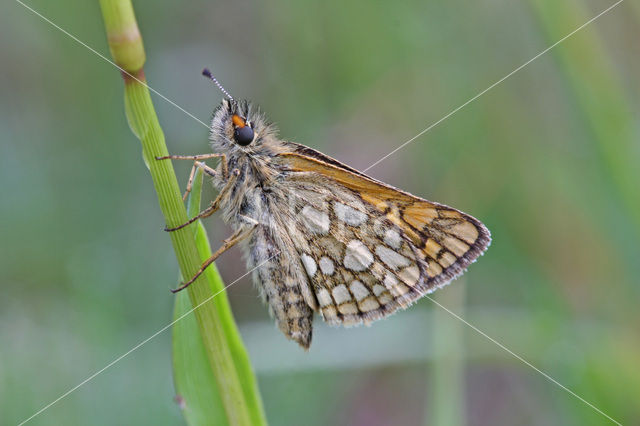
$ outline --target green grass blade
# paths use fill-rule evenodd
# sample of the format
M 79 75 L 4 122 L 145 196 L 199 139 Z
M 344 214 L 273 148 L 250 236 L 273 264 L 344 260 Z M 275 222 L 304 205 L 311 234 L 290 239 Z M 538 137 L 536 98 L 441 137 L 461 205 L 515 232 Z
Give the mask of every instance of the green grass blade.
M 214 263 L 205 272 L 212 294 L 218 295 L 206 304 L 212 304 L 215 308 L 218 317 L 221 330 L 225 337 L 225 344 L 232 360 L 238 380 L 242 385 L 243 396 L 249 409 L 250 425 L 263 425 L 267 424 L 257 383 L 249 357 L 234 320 L 223 282 Z M 210 257 L 212 251 L 203 224 L 198 220 L 195 237 L 196 244 L 202 263 Z
M 173 319 L 177 321 L 172 330 L 172 345 L 174 382 L 176 390 L 176 400 L 179 405 L 188 424 L 194 426 L 210 424 L 225 425 L 229 423 L 224 411 L 218 390 L 214 374 L 208 362 L 204 345 L 199 332 L 197 321 L 192 314 L 179 319 L 193 308 L 187 292 L 180 292 L 176 294 Z M 198 214 L 200 208 L 201 192 L 203 178 L 202 171 L 198 168 L 188 202 L 188 216 L 192 217 Z
M 100 0 L 111 53 L 116 63 L 126 71 L 123 75 L 125 86 L 125 112 L 132 131 L 142 141 L 143 157 L 148 167 L 158 196 L 159 204 L 168 226 L 176 226 L 187 221 L 187 214 L 172 165 L 170 161 L 156 161 L 155 157 L 168 155 L 163 132 L 157 119 L 142 67 L 145 58 L 142 40 L 138 29 L 130 0 Z M 194 313 L 210 370 L 213 374 L 222 405 L 230 425 L 260 425 L 266 422 L 256 383 L 247 354 L 233 320 L 222 282 L 214 266 L 186 289 L 192 306 L 197 307 Z M 183 278 L 193 276 L 199 268 L 203 260 L 212 254 L 202 225 L 198 224 L 169 233 Z M 196 240 L 194 245 L 194 226 L 196 234 Z
M 172 329 L 174 379 L 176 390 L 176 401 L 179 405 L 187 424 L 194 426 L 211 424 L 222 425 L 229 424 L 217 387 L 215 378 L 207 360 L 205 348 L 199 333 L 197 321 L 193 315 L 188 315 L 183 319 L 177 322 Z M 180 318 L 192 308 L 187 292 L 182 292 L 176 295 L 174 311 L 174 319 Z
M 174 376 L 177 392 L 183 405 L 185 418 L 190 425 L 210 424 L 212 419 L 216 419 L 215 424 L 226 424 L 227 420 L 219 404 L 211 404 L 211 398 L 219 398 L 218 392 L 209 388 L 215 385 L 215 378 L 206 359 L 202 357 L 204 347 L 195 321 L 185 318 L 181 327 L 174 327 L 173 342 L 174 364 Z M 220 293 L 211 303 L 217 303 L 218 311 L 223 320 L 227 342 L 236 362 L 237 373 L 246 390 L 245 397 L 251 401 L 251 405 L 261 409 L 250 412 L 252 424 L 263 424 L 262 406 L 255 378 L 243 344 L 239 337 L 225 293 Z M 202 182 L 204 177 L 199 169 L 195 177 L 188 205 L 188 217 L 194 217 L 200 211 Z M 206 260 L 211 252 L 204 228 L 198 220 L 194 235 L 202 260 Z M 174 319 L 178 318 L 191 308 L 190 303 L 185 303 L 184 292 L 180 292 L 175 302 Z M 224 285 L 216 271 L 211 269 L 209 280 L 213 294 L 223 291 Z

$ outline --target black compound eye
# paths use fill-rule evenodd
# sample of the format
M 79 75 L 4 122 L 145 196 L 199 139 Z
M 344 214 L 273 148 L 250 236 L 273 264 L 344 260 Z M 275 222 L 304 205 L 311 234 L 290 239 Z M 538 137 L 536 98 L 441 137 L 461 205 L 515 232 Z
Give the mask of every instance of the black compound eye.
M 253 141 L 254 137 L 254 132 L 250 126 L 245 126 L 243 127 L 239 127 L 234 130 L 234 139 L 239 145 L 243 146 L 247 146 Z

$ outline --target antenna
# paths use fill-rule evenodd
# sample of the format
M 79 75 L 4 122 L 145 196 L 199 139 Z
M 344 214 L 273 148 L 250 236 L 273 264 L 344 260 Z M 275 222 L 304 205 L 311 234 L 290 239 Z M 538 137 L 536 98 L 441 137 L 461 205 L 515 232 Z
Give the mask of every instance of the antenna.
M 233 98 L 224 88 L 213 75 L 208 68 L 204 68 L 201 74 L 207 77 L 215 83 L 215 84 L 223 93 L 227 97 L 233 102 L 235 103 L 235 101 Z

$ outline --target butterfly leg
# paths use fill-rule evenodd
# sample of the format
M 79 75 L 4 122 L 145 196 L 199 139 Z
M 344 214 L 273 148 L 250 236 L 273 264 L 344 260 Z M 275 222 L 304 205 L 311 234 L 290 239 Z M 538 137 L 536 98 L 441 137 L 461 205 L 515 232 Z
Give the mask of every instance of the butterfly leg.
M 195 281 L 206 269 L 209 266 L 223 253 L 234 245 L 250 236 L 257 225 L 257 223 L 239 229 L 229 238 L 225 240 L 220 248 L 215 252 L 202 264 L 200 268 L 192 278 L 175 289 L 171 290 L 174 293 L 182 290 L 187 287 Z
M 204 163 L 199 161 L 194 161 L 189 177 L 186 189 L 182 199 L 185 201 L 189 193 L 191 192 L 196 170 L 199 168 L 204 172 L 210 176 L 214 178 L 217 174 L 216 170 L 213 169 Z
M 229 177 L 226 156 L 225 154 L 213 153 L 208 154 L 192 155 L 191 156 L 185 155 L 172 155 L 160 157 L 154 157 L 158 160 L 174 159 L 193 160 L 194 162 L 190 172 L 186 190 L 183 196 L 183 201 L 186 199 L 192 188 L 193 180 L 195 176 L 195 172 L 197 168 L 200 168 L 211 176 L 215 176 L 215 170 L 214 170 L 199 161 L 214 158 L 220 158 L 223 176 L 225 179 Z
M 170 232 L 178 230 L 185 227 L 198 220 L 204 218 L 209 217 L 219 209 L 222 200 L 233 186 L 236 182 L 238 176 L 240 172 L 236 169 L 234 169 L 229 178 L 227 182 L 218 195 L 214 201 L 204 210 L 197 215 L 190 219 L 186 222 L 176 227 L 170 228 L 165 226 L 165 231 Z M 215 170 L 209 170 L 212 172 L 215 174 Z M 204 163 L 195 162 L 202 165 Z M 209 173 L 205 168 L 204 171 Z M 197 167 L 202 167 L 198 165 Z

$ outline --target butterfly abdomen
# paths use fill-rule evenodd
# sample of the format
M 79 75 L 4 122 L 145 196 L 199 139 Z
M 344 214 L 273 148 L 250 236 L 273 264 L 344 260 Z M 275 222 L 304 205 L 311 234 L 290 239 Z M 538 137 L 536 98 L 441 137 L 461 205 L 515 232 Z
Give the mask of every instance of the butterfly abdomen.
M 254 275 L 254 281 L 275 320 L 278 327 L 288 338 L 297 342 L 307 350 L 310 346 L 312 335 L 313 306 L 315 302 L 314 295 L 308 289 L 308 280 L 301 268 L 299 262 L 283 261 L 283 259 L 296 259 L 297 255 L 292 243 L 287 237 L 277 230 L 280 226 L 275 218 L 271 215 L 269 224 L 262 223 L 257 226 L 249 242 L 248 249 L 248 268 L 255 268 Z

